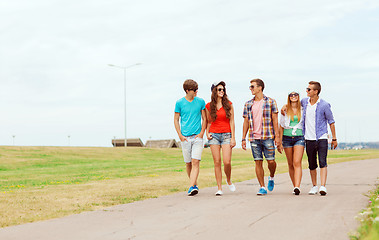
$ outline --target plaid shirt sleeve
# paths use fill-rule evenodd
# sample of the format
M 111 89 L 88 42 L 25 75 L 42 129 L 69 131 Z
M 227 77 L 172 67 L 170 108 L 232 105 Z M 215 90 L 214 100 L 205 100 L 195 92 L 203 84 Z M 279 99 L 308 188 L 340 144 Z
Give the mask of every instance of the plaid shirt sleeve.
M 278 110 L 276 102 L 273 98 L 272 100 L 272 102 L 271 109 L 272 113 L 278 113 Z
M 244 118 L 248 117 L 248 102 L 246 102 L 244 106 L 243 115 Z
M 263 124 L 262 135 L 262 139 L 267 139 L 272 138 L 274 137 L 274 133 L 273 124 L 271 116 L 272 113 L 278 113 L 278 110 L 277 105 L 275 100 L 271 98 L 265 97 L 265 103 L 263 111 Z

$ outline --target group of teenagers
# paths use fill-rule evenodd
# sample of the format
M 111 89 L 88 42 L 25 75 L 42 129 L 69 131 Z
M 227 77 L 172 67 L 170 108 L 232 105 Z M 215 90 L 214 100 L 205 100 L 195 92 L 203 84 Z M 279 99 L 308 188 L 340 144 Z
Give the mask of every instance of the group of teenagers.
M 332 135 L 331 149 L 336 149 L 337 143 L 334 117 L 329 103 L 319 97 L 321 90 L 321 83 L 312 80 L 306 89 L 307 97 L 300 100 L 299 92 L 293 91 L 288 94 L 287 103 L 281 108 L 280 113 L 275 100 L 263 94 L 265 83 L 260 79 L 252 79 L 249 88 L 254 97 L 250 100 L 244 104 L 243 118 L 242 147 L 245 151 L 249 140 L 255 164 L 255 173 L 260 186 L 257 195 L 267 195 L 267 191 L 273 191 L 275 183 L 274 178 L 276 169 L 275 154 L 275 148 L 280 153 L 285 152 L 289 169 L 289 175 L 293 185 L 293 195 L 299 195 L 302 176 L 302 159 L 305 148 L 307 154 L 312 186 L 308 193 L 312 195 L 319 193 L 323 196 L 327 194 L 326 183 L 327 178 L 328 124 Z M 219 196 L 223 195 L 222 182 L 222 164 L 223 162 L 227 186 L 232 193 L 237 190 L 231 179 L 231 165 L 232 149 L 236 146 L 235 133 L 234 108 L 226 93 L 226 85 L 224 81 L 215 82 L 211 86 L 211 101 L 206 104 L 204 100 L 197 97 L 198 87 L 197 82 L 188 78 L 182 85 L 186 95 L 177 101 L 175 106 L 174 125 L 181 142 L 183 155 L 190 184 L 188 195 L 193 196 L 199 192 L 197 181 L 199 173 L 201 157 L 204 145 L 202 137 L 206 134 L 213 158 L 215 175 L 218 190 L 214 195 Z M 263 155 L 267 161 L 270 172 L 266 188 L 264 179 Z M 320 169 L 320 188 L 317 184 L 317 172 L 318 164 Z

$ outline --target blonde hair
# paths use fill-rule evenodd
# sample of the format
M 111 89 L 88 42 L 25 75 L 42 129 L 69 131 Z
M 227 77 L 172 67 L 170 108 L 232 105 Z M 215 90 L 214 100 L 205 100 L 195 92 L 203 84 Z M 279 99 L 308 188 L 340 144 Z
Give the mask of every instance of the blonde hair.
M 287 116 L 290 117 L 291 120 L 294 121 L 294 116 L 297 115 L 298 119 L 299 123 L 300 121 L 302 116 L 301 111 L 301 106 L 300 97 L 298 94 L 297 109 L 297 114 L 294 113 L 292 109 L 291 104 L 290 95 L 292 92 L 289 95 L 288 93 L 287 104 Z

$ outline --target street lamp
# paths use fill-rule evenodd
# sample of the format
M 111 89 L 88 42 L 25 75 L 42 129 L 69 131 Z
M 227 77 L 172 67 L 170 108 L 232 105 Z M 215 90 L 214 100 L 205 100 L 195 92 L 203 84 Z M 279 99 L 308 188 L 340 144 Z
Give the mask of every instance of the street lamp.
M 126 69 L 139 65 L 143 64 L 141 63 L 137 63 L 129 66 L 120 66 L 112 64 L 108 64 L 108 66 L 123 69 L 124 71 L 124 123 L 125 133 L 124 146 L 126 149 L 127 145 L 127 126 L 126 119 L 127 121 L 126 112 Z

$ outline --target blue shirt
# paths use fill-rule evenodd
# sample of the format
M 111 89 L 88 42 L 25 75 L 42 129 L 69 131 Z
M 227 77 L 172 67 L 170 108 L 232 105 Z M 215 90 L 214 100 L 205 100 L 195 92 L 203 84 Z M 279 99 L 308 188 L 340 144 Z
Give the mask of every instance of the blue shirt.
M 201 131 L 201 111 L 205 109 L 205 102 L 203 99 L 196 97 L 190 102 L 184 97 L 183 97 L 176 102 L 175 107 L 175 113 L 179 113 L 180 115 L 180 119 L 181 131 L 182 135 L 188 137 L 186 136 L 196 135 L 200 133 Z
M 331 124 L 335 122 L 331 109 L 331 105 L 327 102 L 322 99 L 321 98 L 318 104 L 317 102 L 316 113 L 316 120 L 315 124 L 316 128 L 316 138 L 317 140 L 323 135 L 328 132 L 327 128 L 327 124 Z M 303 108 L 303 118 L 304 120 L 303 122 L 303 126 L 304 134 L 306 130 L 305 126 L 306 110 L 309 100 L 309 98 L 304 98 L 301 100 L 301 104 Z

